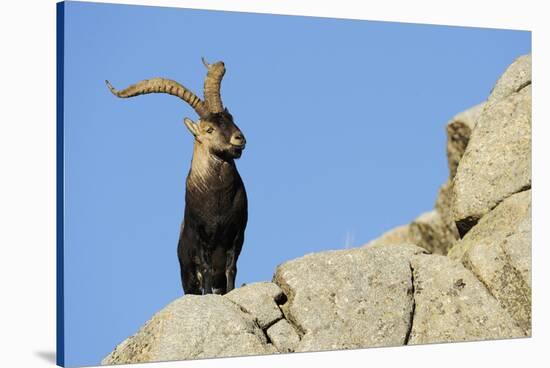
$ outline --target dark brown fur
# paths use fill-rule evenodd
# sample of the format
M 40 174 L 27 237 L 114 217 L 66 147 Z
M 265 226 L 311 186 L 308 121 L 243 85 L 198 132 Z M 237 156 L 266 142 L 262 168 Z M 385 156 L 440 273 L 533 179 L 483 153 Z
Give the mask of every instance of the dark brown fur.
M 185 212 L 178 243 L 178 255 L 182 286 L 186 294 L 205 294 L 214 293 L 223 294 L 233 289 L 237 270 L 236 264 L 242 248 L 247 220 L 247 199 L 244 186 L 235 164 L 235 159 L 239 158 L 244 150 L 246 141 L 242 133 L 234 123 L 231 115 L 223 106 L 220 94 L 221 81 L 225 73 L 224 62 L 209 64 L 203 59 L 204 64 L 208 70 L 204 86 L 204 101 L 178 82 L 163 78 L 156 78 L 143 80 L 120 91 L 116 89 L 106 80 L 107 86 L 113 94 L 121 98 L 127 98 L 150 93 L 166 93 L 178 97 L 190 105 L 201 119 L 196 123 L 187 118 L 183 121 L 195 138 L 193 158 L 191 168 L 186 181 L 186 199 Z
M 236 263 L 242 248 L 247 220 L 247 200 L 245 188 L 234 161 L 242 154 L 242 149 L 226 142 L 230 142 L 232 137 L 241 136 L 244 144 L 244 138 L 228 113 L 220 117 L 209 117 L 200 122 L 200 131 L 196 138 L 192 163 L 186 182 L 186 197 L 185 213 L 178 244 L 178 256 L 180 264 L 182 286 L 186 294 L 204 294 L 211 293 L 224 294 L 234 288 L 237 267 Z M 211 142 L 206 142 L 205 131 L 213 126 L 220 135 Z

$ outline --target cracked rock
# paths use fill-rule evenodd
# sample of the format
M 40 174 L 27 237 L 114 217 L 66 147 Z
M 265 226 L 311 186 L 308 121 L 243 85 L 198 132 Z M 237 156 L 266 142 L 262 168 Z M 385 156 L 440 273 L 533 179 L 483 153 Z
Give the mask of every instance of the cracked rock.
M 386 247 L 371 247 L 311 254 L 278 266 L 273 280 L 284 290 L 289 300 L 283 307 L 286 318 L 290 321 L 304 334 L 295 351 L 314 351 L 379 346 L 402 345 L 410 326 L 410 317 L 413 304 L 411 275 L 409 259 L 412 255 L 426 252 L 422 249 L 412 245 L 393 245 Z
M 513 194 L 531 187 L 531 85 L 513 93 L 508 96 L 486 105 L 478 120 L 467 147 L 458 167 L 456 175 L 453 180 L 452 208 L 453 218 L 462 237 L 474 226 L 477 221 L 503 200 Z M 498 91 L 496 86 L 493 95 Z
M 415 308 L 409 344 L 419 344 L 520 337 L 524 336 L 523 332 L 478 279 L 458 262 L 452 260 L 445 256 L 433 255 L 418 255 L 411 258 L 411 265 L 414 275 L 414 292 Z
M 299 342 L 300 338 L 298 334 L 288 321 L 284 319 L 281 319 L 270 327 L 267 331 L 267 335 L 277 350 L 282 353 L 290 352 L 294 351 L 295 348 Z
M 495 85 L 488 99 L 489 104 L 502 100 L 524 88 L 532 82 L 532 60 L 531 53 L 527 55 L 524 55 L 516 59 L 507 69 L 499 79 Z
M 211 295 L 201 296 L 189 295 L 176 300 L 155 315 L 134 335 L 130 337 L 120 344 L 102 361 L 102 365 L 205 358 L 266 354 L 275 352 L 273 346 L 269 344 L 263 332 L 256 324 L 250 316 L 243 312 L 232 302 L 219 295 Z
M 233 290 L 224 296 L 237 304 L 246 312 L 253 316 L 256 320 L 261 329 L 265 329 L 283 317 L 282 313 L 276 302 L 284 301 L 285 297 L 281 289 L 276 284 L 269 282 L 261 282 L 247 285 Z
M 460 241 L 454 246 L 449 255 L 452 259 L 459 260 L 477 276 L 529 336 L 531 332 L 531 189 L 513 195 L 502 202 L 493 210 L 481 219 L 477 225 Z

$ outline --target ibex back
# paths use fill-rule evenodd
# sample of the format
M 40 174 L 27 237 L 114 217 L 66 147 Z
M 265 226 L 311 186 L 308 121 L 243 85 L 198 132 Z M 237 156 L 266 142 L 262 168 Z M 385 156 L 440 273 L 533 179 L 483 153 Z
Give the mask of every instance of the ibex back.
M 226 70 L 223 62 L 209 64 L 202 60 L 208 70 L 204 85 L 204 101 L 182 85 L 172 80 L 157 78 L 142 81 L 118 92 L 107 80 L 106 82 L 112 93 L 119 97 L 125 98 L 150 93 L 167 93 L 181 98 L 195 110 L 199 117 L 197 123 L 185 117 L 184 123 L 195 139 L 191 168 L 186 180 L 185 211 L 178 244 L 178 253 L 182 286 L 186 294 L 224 294 L 234 288 L 237 269 L 236 263 L 242 248 L 247 220 L 247 200 L 245 188 L 234 161 L 240 157 L 245 147 L 246 140 L 227 109 L 223 107 L 220 95 L 221 81 Z

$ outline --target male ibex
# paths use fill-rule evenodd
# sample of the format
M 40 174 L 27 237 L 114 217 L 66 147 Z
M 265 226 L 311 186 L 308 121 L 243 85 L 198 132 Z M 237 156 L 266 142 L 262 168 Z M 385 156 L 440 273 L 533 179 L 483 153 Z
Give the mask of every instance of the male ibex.
M 243 245 L 245 228 L 247 223 L 247 198 L 244 186 L 235 164 L 234 160 L 240 157 L 245 147 L 245 137 L 233 121 L 232 115 L 223 107 L 220 95 L 221 81 L 225 73 L 224 62 L 209 64 L 203 59 L 204 63 L 208 70 L 204 85 L 204 102 L 182 85 L 172 80 L 157 78 L 142 81 L 118 92 L 107 80 L 106 82 L 112 93 L 121 98 L 126 98 L 149 93 L 167 93 L 180 98 L 189 104 L 200 117 L 196 123 L 185 117 L 184 123 L 195 139 L 191 167 L 186 180 L 185 211 L 178 244 L 178 254 L 182 286 L 186 294 L 224 294 L 233 289 L 237 270 L 236 264 Z

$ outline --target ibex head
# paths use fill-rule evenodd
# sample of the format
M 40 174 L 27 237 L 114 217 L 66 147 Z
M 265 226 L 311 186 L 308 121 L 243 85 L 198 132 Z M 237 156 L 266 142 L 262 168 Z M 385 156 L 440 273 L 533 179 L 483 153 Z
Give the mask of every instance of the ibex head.
M 162 78 L 155 78 L 139 82 L 121 91 L 116 90 L 107 80 L 106 83 L 113 94 L 122 98 L 127 98 L 150 93 L 165 93 L 179 97 L 190 105 L 199 116 L 199 120 L 195 122 L 188 118 L 184 118 L 184 124 L 195 138 L 196 144 L 201 146 L 207 152 L 223 160 L 235 159 L 240 157 L 245 147 L 246 141 L 244 136 L 233 120 L 232 116 L 227 109 L 223 107 L 220 94 L 221 82 L 225 72 L 225 67 L 223 62 L 208 64 L 203 57 L 202 61 L 208 70 L 204 85 L 204 101 L 182 85 L 175 81 Z

